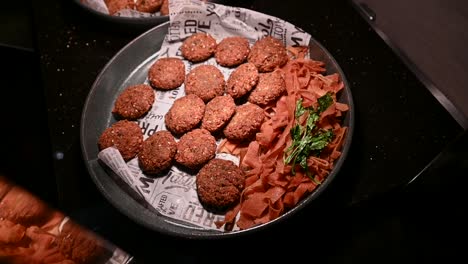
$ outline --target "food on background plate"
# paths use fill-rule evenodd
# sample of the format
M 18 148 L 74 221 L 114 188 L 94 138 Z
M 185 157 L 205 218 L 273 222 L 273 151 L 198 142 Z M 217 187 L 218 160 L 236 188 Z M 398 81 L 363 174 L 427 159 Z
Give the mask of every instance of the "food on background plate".
M 163 4 L 163 0 L 104 0 L 104 5 L 107 7 L 109 15 L 118 15 L 119 11 L 129 10 L 133 10 L 138 11 L 144 14 L 154 14 L 161 10 Z M 88 4 L 88 0 L 81 0 L 84 4 Z
M 200 201 L 203 205 L 205 207 L 216 212 L 222 212 L 236 205 L 239 201 L 242 190 L 243 192 L 245 181 L 245 174 L 233 161 L 216 158 L 211 160 L 205 165 L 200 170 L 196 176 L 197 193 Z
M 143 138 L 143 134 L 141 129 L 137 123 L 127 120 L 120 120 L 113 124 L 102 132 L 98 142 L 99 149 L 102 150 L 109 147 L 115 147 L 120 153 L 125 161 L 128 161 L 134 158 L 140 151 L 142 146 Z
M 230 75 L 227 81 L 227 85 L 226 92 L 235 99 L 241 98 L 249 93 L 256 85 L 258 81 L 259 77 L 258 71 L 255 65 L 251 63 L 244 63 L 235 69 Z
M 128 87 L 123 91 L 119 95 L 116 100 L 112 112 L 114 114 L 120 119 L 125 119 L 134 120 L 139 118 L 146 114 L 151 108 L 154 102 L 155 98 L 154 91 L 152 87 L 146 84 L 138 84 L 136 85 L 132 85 Z
M 200 123 L 204 115 L 206 105 L 201 98 L 193 94 L 189 94 L 175 100 L 173 104 L 168 111 L 165 116 L 165 122 L 167 129 L 175 135 L 179 136 L 197 127 Z
M 286 91 L 285 83 L 281 71 L 272 71 L 274 72 L 260 74 L 258 83 L 249 96 L 248 99 L 249 102 L 256 104 L 262 107 L 269 105 L 276 102 Z
M 72 260 L 76 263 L 98 263 L 107 261 L 102 257 L 106 255 L 106 250 L 103 246 L 101 242 L 91 233 L 86 231 L 80 226 L 72 220 L 67 220 L 61 227 L 62 229 L 58 236 L 57 243 L 60 250 L 65 257 Z
M 194 94 L 201 98 L 206 104 L 208 102 L 215 97 L 223 95 L 225 91 L 225 82 L 224 77 L 222 73 L 216 66 L 210 65 L 200 65 L 192 69 L 187 75 L 185 81 L 185 94 Z
M 169 14 L 169 0 L 163 0 L 162 7 L 161 5 L 160 12 L 161 16 L 168 16 Z
M 50 217 L 52 212 L 49 209 L 45 204 L 41 202 L 35 197 L 29 193 L 18 187 L 14 186 L 7 185 L 3 183 L 5 187 L 6 192 L 4 196 L 0 198 L 0 219 L 7 219 L 15 223 L 20 224 L 24 226 L 35 225 L 41 225 L 45 223 Z M 6 186 L 10 186 L 12 188 L 7 189 L 6 190 Z
M 278 39 L 270 36 L 267 36 L 255 42 L 252 47 L 248 57 L 248 62 L 253 63 L 257 68 L 259 72 L 270 72 L 279 67 L 283 66 L 288 60 L 288 58 L 285 47 L 282 42 Z
M 173 165 L 173 161 L 175 157 L 177 150 L 177 143 L 172 135 L 169 131 L 161 130 L 156 132 L 150 136 L 143 142 L 141 151 L 139 152 L 138 157 L 139 165 L 143 172 L 151 175 L 161 173 L 169 169 Z
M 250 52 L 250 45 L 248 39 L 244 37 L 235 36 L 233 37 L 227 37 L 221 40 L 217 46 L 215 52 L 215 58 L 217 63 L 222 66 L 229 67 L 234 67 L 239 65 L 245 62 Z
M 204 33 L 195 33 L 184 40 L 181 47 L 182 56 L 186 59 L 192 62 L 201 62 L 206 60 L 213 56 L 217 45 L 216 39 L 213 38 L 210 34 Z
M 104 1 L 108 9 L 110 15 L 114 15 L 118 12 L 122 10 L 127 9 L 133 10 L 135 8 L 135 4 L 134 0 L 106 0 Z
M 163 1 L 161 0 L 136 0 L 135 6 L 137 11 L 148 13 L 154 13 L 160 10 Z
M 52 263 L 75 264 L 92 264 L 117 263 L 110 259 L 113 254 L 110 243 L 103 240 L 95 234 L 80 226 L 60 212 L 51 208 L 41 200 L 23 188 L 12 183 L 0 175 L 0 189 L 6 190 L 0 200 L 0 263 L 22 264 L 27 263 Z M 129 259 L 122 250 L 121 259 Z
M 216 133 L 222 129 L 229 121 L 234 114 L 236 109 L 236 105 L 232 97 L 228 95 L 224 95 L 222 96 L 218 96 L 216 97 L 206 104 L 206 109 L 202 121 L 201 128 L 204 128 L 212 133 Z
M 175 159 L 177 163 L 187 168 L 192 169 L 198 169 L 215 157 L 217 147 L 216 140 L 208 130 L 202 129 L 197 128 L 183 135 L 180 139 L 177 145 L 177 152 L 175 156 Z
M 235 141 L 249 141 L 253 139 L 255 135 L 259 130 L 261 126 L 265 116 L 264 112 L 262 108 L 255 104 L 250 103 L 246 103 L 237 107 L 235 113 L 229 122 L 226 126 L 223 131 L 225 137 L 230 140 Z
M 178 58 L 161 58 L 154 62 L 150 68 L 148 72 L 148 79 L 151 85 L 157 89 L 165 90 L 169 90 L 174 89 L 180 86 L 184 83 L 185 79 L 185 66 L 182 60 Z

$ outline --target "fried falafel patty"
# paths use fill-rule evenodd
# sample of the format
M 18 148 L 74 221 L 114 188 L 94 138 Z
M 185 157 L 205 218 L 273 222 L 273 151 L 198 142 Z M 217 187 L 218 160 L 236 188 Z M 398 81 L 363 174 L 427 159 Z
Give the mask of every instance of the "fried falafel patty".
M 178 87 L 184 83 L 185 77 L 185 66 L 182 60 L 178 58 L 168 57 L 170 58 L 161 58 L 154 62 L 150 68 L 148 72 L 148 77 L 150 84 L 154 87 L 158 89 L 165 90 L 169 90 L 174 89 Z
M 231 118 L 235 112 L 236 105 L 232 97 L 228 95 L 218 96 L 211 100 L 206 106 L 204 117 L 203 116 L 201 127 L 213 133 L 218 131 L 224 127 Z
M 235 141 L 251 140 L 259 130 L 264 119 L 264 113 L 262 108 L 255 104 L 250 103 L 246 103 L 237 107 L 234 115 L 226 126 L 223 131 L 226 138 L 230 140 Z
M 136 4 L 136 10 L 141 11 L 139 12 L 154 13 L 160 10 L 163 0 L 137 0 L 135 6 Z
M 245 173 L 232 161 L 215 158 L 202 167 L 196 177 L 196 186 L 199 199 L 202 205 L 210 209 L 214 209 L 222 211 L 230 208 L 234 206 L 239 202 L 241 194 L 245 186 Z
M 107 249 L 102 239 L 95 234 L 85 229 L 77 223 L 72 220 L 67 220 L 62 226 L 62 231 L 57 235 L 56 242 L 60 252 L 66 257 L 74 262 L 73 263 L 89 264 L 94 263 L 102 263 L 112 256 L 112 252 Z
M 257 68 L 259 72 L 272 72 L 275 68 L 280 67 L 286 63 L 288 59 L 287 53 L 284 45 L 279 39 L 269 36 L 267 36 L 255 42 L 248 57 L 248 61 L 254 64 Z
M 246 37 L 235 36 L 233 37 L 227 37 L 222 40 L 217 46 L 215 52 L 215 58 L 218 64 L 222 66 L 228 67 L 232 67 L 237 66 L 245 62 L 247 58 L 250 51 L 250 47 L 249 42 Z
M 183 41 L 181 48 L 182 56 L 186 59 L 192 62 L 199 62 L 204 61 L 211 57 L 214 53 L 217 45 L 216 41 L 210 34 L 204 33 L 195 33 Z
M 5 219 L 25 226 L 36 225 L 40 226 L 45 223 L 52 213 L 50 209 L 46 204 L 30 193 L 26 190 L 21 187 L 17 186 L 12 186 L 11 188 L 0 201 L 0 219 Z
M 165 116 L 165 125 L 169 131 L 176 135 L 180 135 L 189 131 L 197 127 L 201 121 L 204 115 L 205 109 L 205 104 L 202 99 L 197 96 L 193 94 L 189 94 L 175 100 L 173 104 Z
M 127 9 L 133 10 L 135 8 L 135 4 L 133 0 L 105 0 L 105 3 L 108 9 L 109 14 L 112 15 L 122 10 Z
M 249 96 L 248 101 L 263 107 L 275 102 L 286 90 L 285 82 L 282 75 L 280 71 L 276 71 L 269 73 L 264 73 L 260 74 L 258 83 Z
M 192 69 L 188 74 L 185 81 L 185 90 L 186 94 L 194 94 L 201 98 L 205 103 L 217 96 L 223 95 L 225 91 L 225 82 L 224 77 L 221 71 L 216 67 L 212 65 L 201 65 Z
M 167 0 L 163 0 L 162 7 L 161 5 L 160 12 L 161 16 L 165 16 L 169 15 L 169 1 Z
M 177 151 L 177 143 L 170 131 L 162 130 L 158 131 L 149 137 L 143 142 L 141 151 L 139 152 L 138 157 L 139 164 L 142 171 L 148 174 L 157 174 L 162 172 L 166 170 L 172 166 L 175 155 Z
M 235 99 L 241 98 L 248 93 L 254 88 L 258 81 L 259 77 L 258 71 L 255 65 L 251 63 L 244 63 L 234 70 L 230 75 L 227 82 L 226 92 L 230 95 Z
M 109 147 L 114 147 L 119 150 L 120 153 L 125 161 L 129 161 L 137 155 L 141 149 L 143 140 L 143 134 L 141 129 L 137 123 L 131 121 L 125 120 L 120 120 L 115 123 L 111 126 L 104 130 L 99 139 L 98 143 L 99 151 Z
M 130 86 L 120 93 L 115 102 L 112 112 L 114 114 L 120 118 L 134 120 L 141 117 L 149 111 L 154 103 L 155 97 L 154 91 L 152 87 L 146 84 L 139 84 Z
M 215 157 L 217 147 L 215 138 L 205 129 L 194 129 L 181 137 L 177 145 L 177 152 L 175 158 L 176 162 L 188 168 L 195 169 L 199 168 Z

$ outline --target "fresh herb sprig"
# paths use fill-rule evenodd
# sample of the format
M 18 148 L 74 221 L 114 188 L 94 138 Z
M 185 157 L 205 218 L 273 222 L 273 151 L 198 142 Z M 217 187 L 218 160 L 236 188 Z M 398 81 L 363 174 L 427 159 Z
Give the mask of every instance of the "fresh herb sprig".
M 318 103 L 317 110 L 312 107 L 305 108 L 302 104 L 302 98 L 298 100 L 296 104 L 295 115 L 296 124 L 291 129 L 292 144 L 288 147 L 284 153 L 284 163 L 292 166 L 291 174 L 295 175 L 295 168 L 298 163 L 312 180 L 314 176 L 308 171 L 307 158 L 312 155 L 318 156 L 320 153 L 331 141 L 334 135 L 332 130 L 324 130 L 317 127 L 317 123 L 320 117 L 320 114 L 324 111 L 334 102 L 330 92 L 317 99 Z M 305 120 L 304 125 L 297 120 Z

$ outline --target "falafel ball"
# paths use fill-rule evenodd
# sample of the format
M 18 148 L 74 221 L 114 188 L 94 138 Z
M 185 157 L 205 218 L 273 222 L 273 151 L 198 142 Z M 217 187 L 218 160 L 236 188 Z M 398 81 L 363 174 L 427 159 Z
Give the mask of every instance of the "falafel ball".
M 145 140 L 142 145 L 142 148 L 138 155 L 138 159 L 140 167 L 144 173 L 151 174 L 157 174 L 162 172 L 166 170 L 172 166 L 175 155 L 177 151 L 177 143 L 173 136 L 170 132 L 165 130 L 161 130 L 156 132 Z
M 202 120 L 201 128 L 203 128 L 213 133 L 217 132 L 224 127 L 231 118 L 235 112 L 236 105 L 233 99 L 230 95 L 225 95 L 223 96 L 218 96 L 213 99 L 207 103 L 205 112 L 204 116 Z
M 180 135 L 189 131 L 197 127 L 201 121 L 204 115 L 205 109 L 205 104 L 202 99 L 197 96 L 193 94 L 189 94 L 175 100 L 173 104 L 165 116 L 165 125 L 169 131 L 176 135 Z
M 226 138 L 233 141 L 244 141 L 251 140 L 259 130 L 264 119 L 264 112 L 262 108 L 255 104 L 250 103 L 246 103 L 237 107 L 234 115 L 226 126 L 223 131 Z
M 154 91 L 152 87 L 146 84 L 139 84 L 135 85 L 128 86 L 124 91 L 122 91 L 119 95 L 116 100 L 112 112 L 114 114 L 119 118 L 133 120 L 137 119 L 141 117 L 147 113 L 151 108 L 153 104 L 155 99 L 155 95 Z
M 133 10 L 135 7 L 135 2 L 132 0 L 105 0 L 105 3 L 107 7 L 108 11 L 110 15 L 116 15 L 114 14 L 122 10 L 127 9 Z
M 182 56 L 186 59 L 192 62 L 199 62 L 204 61 L 211 57 L 214 53 L 217 45 L 216 41 L 210 34 L 199 32 L 201 33 L 196 33 L 192 35 L 183 41 L 181 48 Z
M 194 94 L 201 98 L 205 103 L 217 96 L 223 95 L 225 91 L 225 82 L 224 77 L 222 73 L 216 66 L 210 65 L 201 65 L 192 69 L 188 74 L 185 80 L 185 90 L 186 94 Z
M 160 10 L 163 0 L 137 0 L 135 4 L 137 12 L 138 11 L 148 13 L 154 13 Z
M 245 186 L 245 174 L 233 161 L 215 158 L 202 167 L 196 177 L 197 193 L 200 201 L 206 208 L 223 211 L 234 206 L 239 202 L 241 194 Z
M 269 73 L 264 73 L 260 74 L 258 83 L 257 85 L 250 94 L 248 98 L 248 101 L 263 107 L 275 102 L 286 90 L 286 87 L 284 79 L 280 71 L 276 71 Z
M 217 147 L 215 138 L 211 135 L 209 131 L 205 129 L 195 129 L 183 135 L 180 139 L 177 146 L 177 152 L 175 158 L 176 162 L 188 168 L 193 169 L 197 169 L 199 168 L 215 157 Z
M 69 220 L 64 223 L 61 231 L 57 237 L 56 242 L 60 251 L 64 256 L 78 264 L 88 264 L 105 262 L 108 258 L 112 256 L 112 252 L 108 250 L 104 244 L 104 240 L 97 236 L 96 234 L 89 231 L 71 220 Z
M 114 147 L 119 150 L 120 153 L 125 161 L 128 161 L 132 159 L 138 154 L 141 149 L 143 140 L 143 134 L 141 129 L 137 123 L 132 121 L 124 120 L 120 120 L 115 123 L 103 131 L 99 139 L 98 143 L 99 151 L 109 147 Z
M 228 79 L 227 84 L 226 92 L 230 95 L 235 99 L 241 98 L 248 93 L 254 88 L 258 81 L 259 77 L 258 71 L 255 65 L 251 63 L 244 63 L 235 69 L 230 75 Z
M 275 68 L 283 66 L 287 62 L 288 58 L 285 46 L 279 39 L 269 36 L 267 36 L 256 41 L 252 47 L 251 51 L 248 57 L 248 61 L 254 64 L 257 68 L 259 72 L 272 72 Z
M 12 186 L 11 188 L 0 201 L 0 219 L 5 219 L 25 226 L 36 225 L 40 226 L 47 221 L 52 213 L 49 207 L 42 201 L 27 191 L 27 190 L 17 186 Z
M 218 64 L 222 66 L 228 67 L 232 67 L 237 66 L 245 62 L 250 52 L 250 45 L 248 39 L 244 37 L 238 36 L 231 37 L 227 37 L 221 40 L 221 41 L 217 46 L 215 52 L 215 58 Z
M 160 9 L 160 14 L 161 16 L 165 16 L 169 15 L 169 1 L 167 0 L 163 0 L 163 1 L 162 5 Z
M 148 72 L 148 77 L 150 84 L 154 87 L 158 89 L 165 90 L 169 90 L 174 89 L 180 86 L 184 83 L 185 77 L 185 67 L 184 63 L 181 59 L 173 57 L 169 57 L 165 58 L 160 58 L 153 63 Z

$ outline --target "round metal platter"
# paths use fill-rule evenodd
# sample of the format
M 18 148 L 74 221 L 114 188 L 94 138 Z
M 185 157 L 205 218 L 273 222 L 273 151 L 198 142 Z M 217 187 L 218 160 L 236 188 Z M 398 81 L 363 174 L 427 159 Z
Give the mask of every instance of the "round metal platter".
M 116 208 L 139 224 L 151 229 L 165 234 L 194 239 L 231 237 L 254 232 L 284 220 L 288 218 L 311 202 L 323 192 L 339 172 L 350 148 L 354 124 L 354 106 L 349 84 L 342 70 L 332 56 L 322 45 L 312 38 L 309 45 L 310 54 L 311 58 L 325 62 L 327 74 L 338 73 L 341 77 L 345 87 L 339 94 L 338 101 L 348 104 L 350 108 L 344 116 L 344 124 L 348 129 L 342 150 L 342 154 L 335 162 L 335 166 L 324 182 L 320 185 L 310 194 L 293 208 L 278 218 L 267 223 L 249 229 L 227 232 L 208 230 L 170 218 L 159 213 L 104 165 L 100 163 L 97 157 L 99 152 L 97 144 L 98 138 L 104 130 L 116 121 L 111 113 L 116 96 L 130 84 L 143 83 L 147 76 L 147 72 L 158 52 L 168 31 L 169 21 L 155 27 L 139 36 L 123 48 L 111 59 L 98 76 L 89 93 L 82 114 L 80 133 L 83 156 L 89 172 L 97 187 L 103 194 Z

